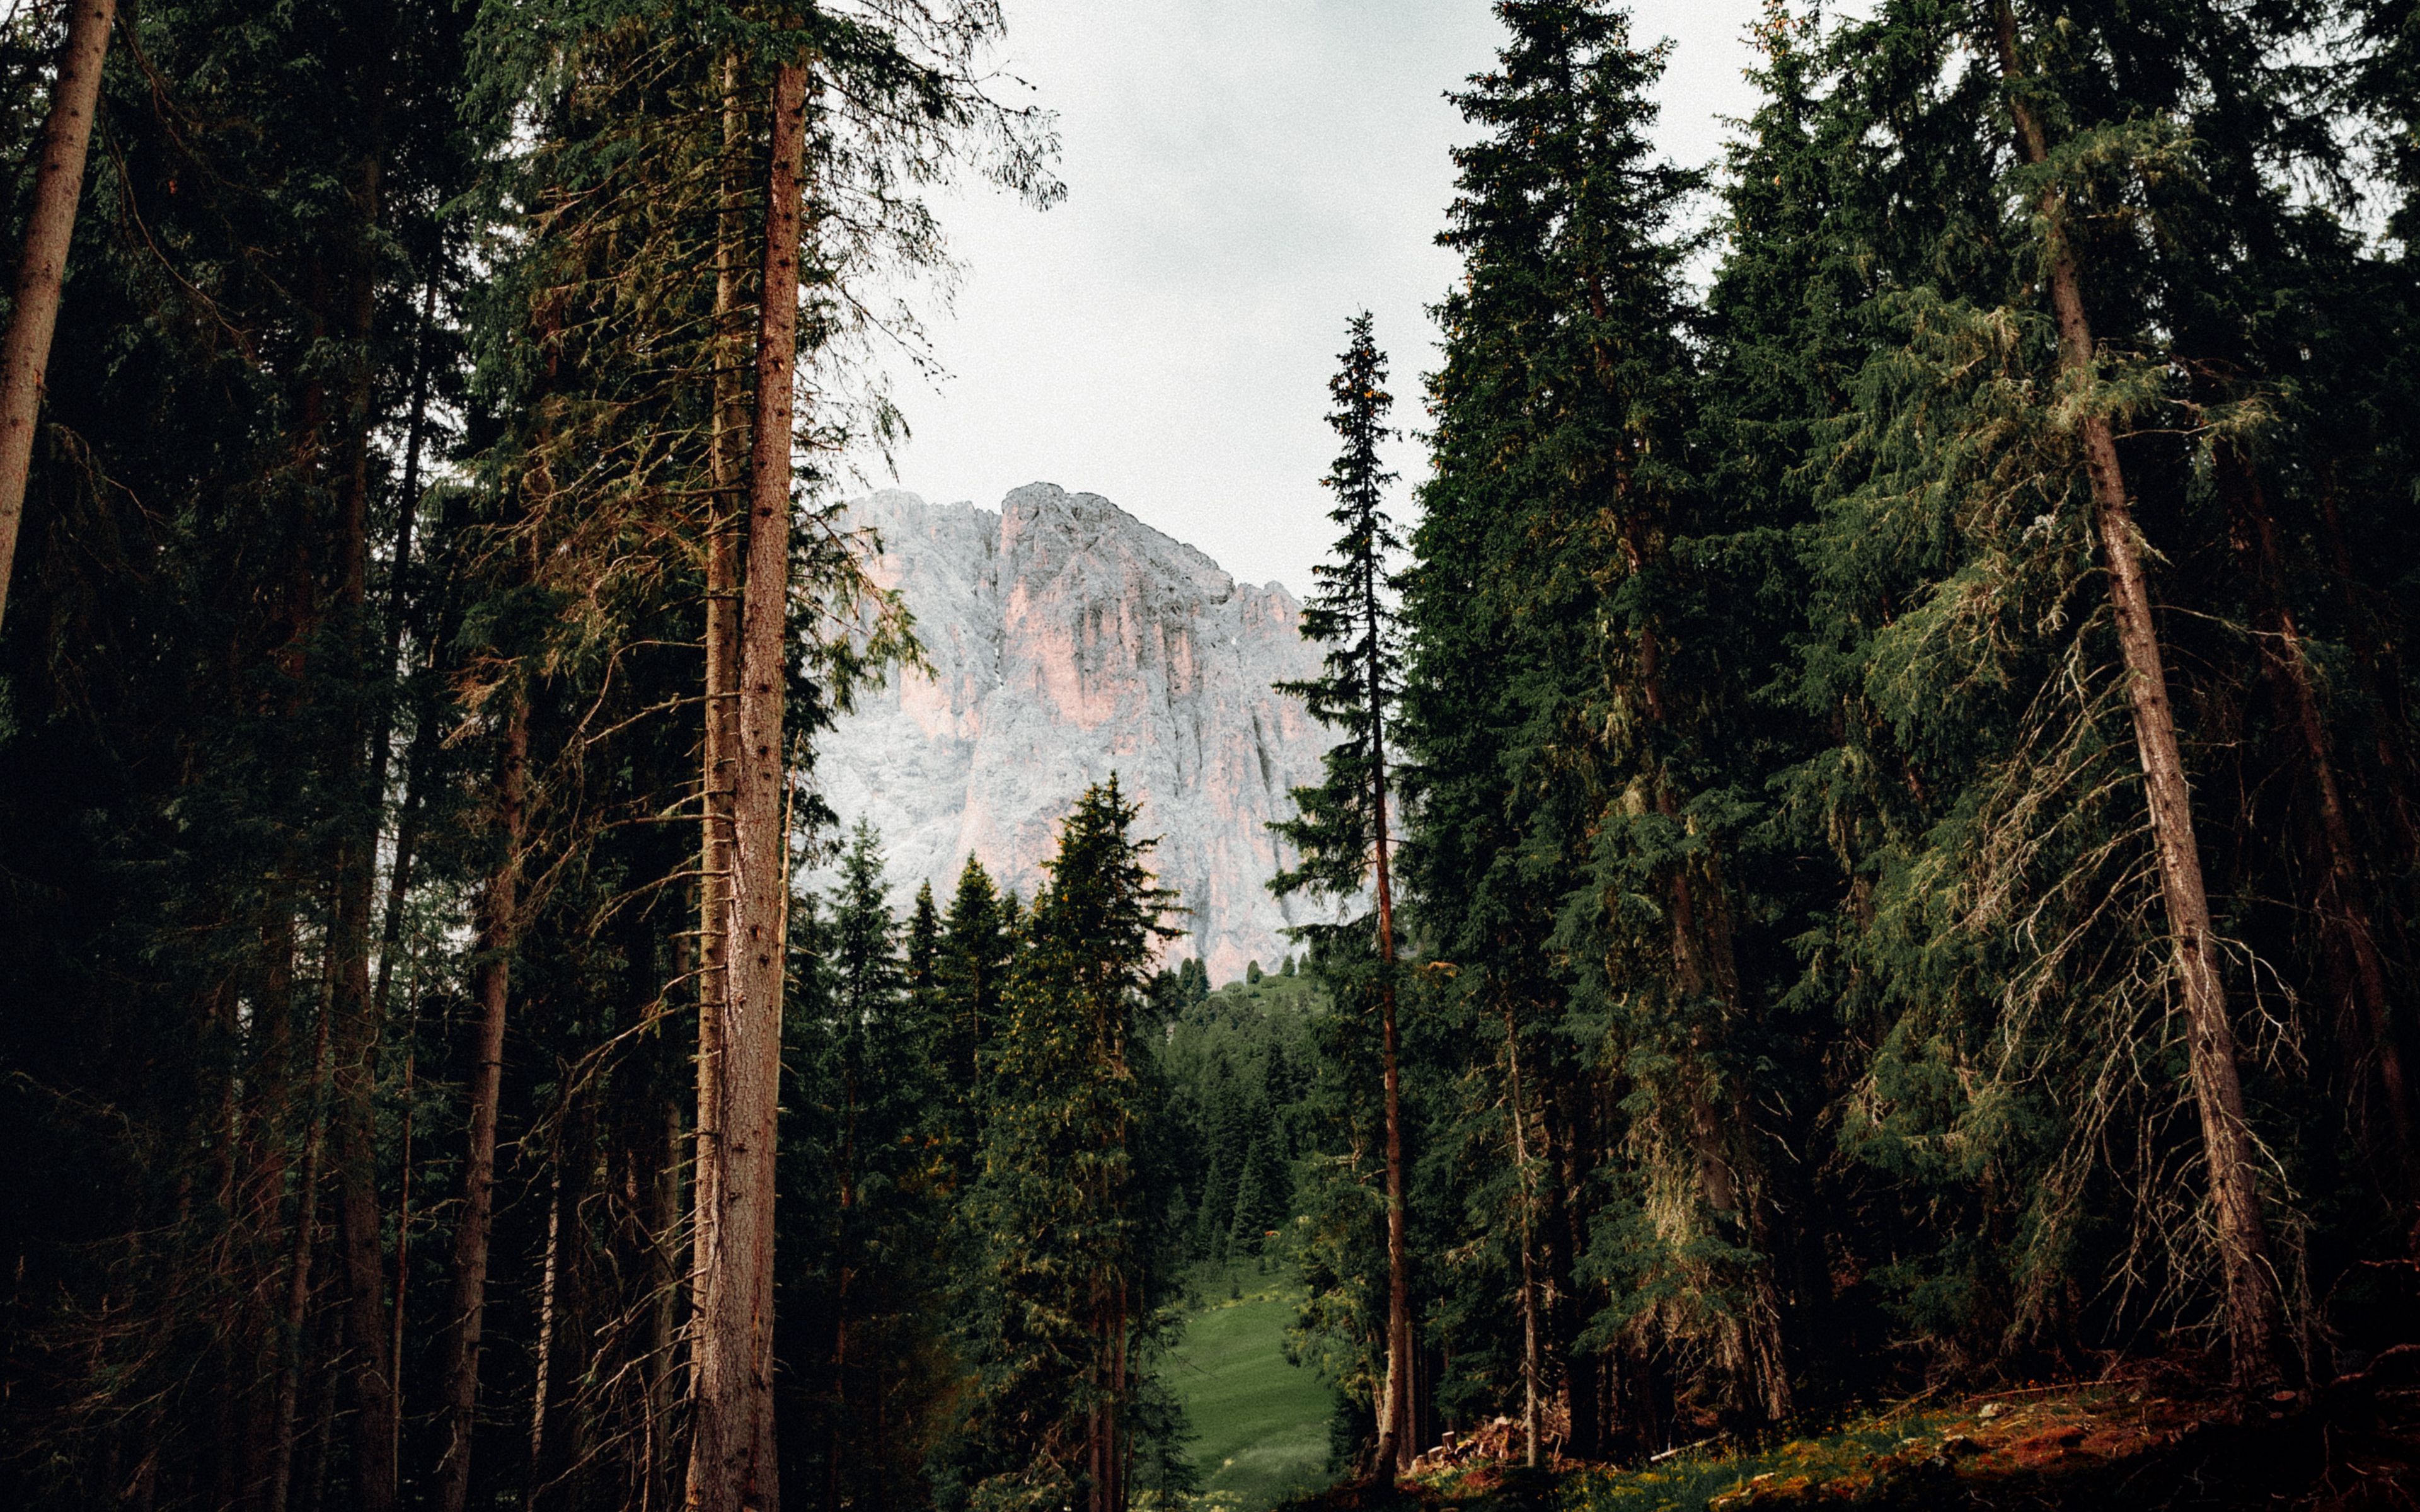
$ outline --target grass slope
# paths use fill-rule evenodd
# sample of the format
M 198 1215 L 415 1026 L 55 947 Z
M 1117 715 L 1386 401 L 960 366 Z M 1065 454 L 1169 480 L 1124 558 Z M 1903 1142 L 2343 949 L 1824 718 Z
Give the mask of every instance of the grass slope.
M 1226 1267 L 1206 1267 L 1196 1279 L 1202 1302 L 1191 1316 L 1165 1375 L 1197 1435 L 1188 1453 L 1202 1473 L 1202 1507 L 1226 1512 L 1257 1512 L 1283 1496 L 1324 1487 L 1332 1392 L 1310 1370 L 1286 1362 L 1282 1336 L 1300 1301 L 1299 1288 L 1283 1273 L 1261 1274 L 1248 1259 Z

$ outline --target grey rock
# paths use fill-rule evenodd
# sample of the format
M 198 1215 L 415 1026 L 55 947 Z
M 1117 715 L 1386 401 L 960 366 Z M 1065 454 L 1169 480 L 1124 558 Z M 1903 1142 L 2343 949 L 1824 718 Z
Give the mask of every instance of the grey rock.
M 999 885 L 1032 897 L 1064 814 L 1085 787 L 1114 773 L 1140 808 L 1140 833 L 1160 837 L 1154 860 L 1163 885 L 1179 890 L 1187 938 L 1171 943 L 1167 959 L 1200 953 L 1216 981 L 1241 976 L 1249 960 L 1271 968 L 1294 948 L 1279 932 L 1289 924 L 1331 916 L 1323 906 L 1272 898 L 1264 886 L 1281 863 L 1268 822 L 1294 813 L 1290 789 L 1317 781 L 1329 734 L 1271 684 L 1313 674 L 1320 653 L 1299 636 L 1300 605 L 1280 586 L 1239 584 L 1201 551 L 1166 536 L 1100 497 L 1037 483 L 1010 492 L 999 513 L 889 489 L 850 504 L 848 521 L 879 533 L 876 580 L 903 594 L 931 671 L 894 671 L 819 742 L 814 772 L 826 798 L 845 825 L 865 817 L 881 832 L 894 903 L 903 907 L 926 880 L 944 907 L 967 856 L 978 856 Z

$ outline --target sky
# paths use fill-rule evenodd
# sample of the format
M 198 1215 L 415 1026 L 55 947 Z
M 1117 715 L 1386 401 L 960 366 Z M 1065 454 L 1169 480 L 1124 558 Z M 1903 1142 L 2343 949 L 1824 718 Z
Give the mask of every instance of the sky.
M 969 500 L 994 509 L 1011 488 L 1037 480 L 1100 494 L 1250 581 L 1279 581 L 1299 595 L 1334 535 L 1319 480 L 1336 452 L 1326 389 L 1351 314 L 1367 307 L 1392 364 L 1399 424 L 1419 427 L 1420 375 L 1435 365 L 1435 331 L 1425 311 L 1454 280 L 1456 259 L 1433 242 L 1452 191 L 1450 148 L 1471 134 L 1443 94 L 1490 63 L 1501 32 L 1485 0 L 1004 0 L 1009 32 L 997 62 L 1015 80 L 1001 93 L 1057 113 L 1066 198 L 1043 211 L 980 183 L 943 192 L 934 203 L 962 272 L 952 306 L 925 318 L 939 381 L 902 367 L 892 383 L 913 435 L 896 455 L 897 484 L 937 501 Z M 1759 0 L 1635 0 L 1634 35 L 1676 44 L 1662 88 L 1659 145 L 1676 162 L 1708 163 L 1718 155 L 1729 117 L 1753 111 L 1745 33 Z M 1424 461 L 1415 440 L 1394 448 L 1398 519 Z

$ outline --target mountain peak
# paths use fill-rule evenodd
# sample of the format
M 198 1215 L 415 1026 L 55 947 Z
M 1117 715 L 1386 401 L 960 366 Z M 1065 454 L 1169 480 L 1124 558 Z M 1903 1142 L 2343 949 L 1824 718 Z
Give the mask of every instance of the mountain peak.
M 1149 526 L 1101 496 L 1034 482 L 1008 493 L 999 513 L 889 489 L 850 504 L 847 522 L 877 532 L 876 581 L 902 592 L 932 671 L 893 671 L 824 738 L 816 766 L 828 800 L 845 824 L 868 818 L 882 834 L 893 896 L 903 901 L 926 880 L 944 897 L 970 854 L 981 859 L 1000 886 L 1032 897 L 1065 811 L 1086 786 L 1115 773 L 1140 808 L 1140 832 L 1161 837 L 1153 863 L 1186 910 L 1171 957 L 1200 953 L 1218 980 L 1240 976 L 1250 960 L 1270 967 L 1294 948 L 1279 932 L 1311 916 L 1265 890 L 1281 859 L 1268 822 L 1292 815 L 1291 788 L 1317 781 L 1327 739 L 1297 700 L 1274 692 L 1272 683 L 1313 675 L 1319 654 L 1300 637 L 1300 605 L 1281 586 L 1240 584 L 1204 553 Z

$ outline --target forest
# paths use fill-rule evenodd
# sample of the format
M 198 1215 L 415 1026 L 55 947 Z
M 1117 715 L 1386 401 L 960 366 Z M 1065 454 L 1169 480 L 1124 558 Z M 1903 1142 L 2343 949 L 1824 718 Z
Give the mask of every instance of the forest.
M 1214 992 L 1114 778 L 1072 799 L 1043 887 L 1020 899 L 977 865 L 894 911 L 879 836 L 818 797 L 816 739 L 865 687 L 919 663 L 914 604 L 878 586 L 840 506 L 903 434 L 877 352 L 919 349 L 952 273 L 934 192 L 971 180 L 1046 208 L 1060 196 L 1054 120 L 991 69 L 999 0 L 17 0 L 0 22 L 0 1503 L 35 1509 L 1207 1508 L 1168 1365 L 1200 1267 L 1247 1257 L 1301 1288 L 1288 1352 L 1333 1390 L 1332 1476 L 1380 1491 L 1481 1428 L 1529 1466 L 1637 1466 L 1715 1439 L 1752 1445 L 1885 1400 L 2158 1367 L 2257 1417 L 2288 1418 L 2420 1343 L 2420 1178 L 2409 1064 L 2420 968 L 2420 689 L 2403 657 L 2420 581 L 2420 10 L 2414 0 L 1769 0 L 1755 30 L 1757 106 L 1714 164 L 1672 163 L 1652 143 L 1668 51 L 1612 0 L 1496 0 L 1497 60 L 1464 84 L 1435 351 L 1340 310 L 1330 555 L 1304 611 L 1325 671 L 1290 688 L 1338 740 L 1289 823 L 1276 887 L 1328 908 L 1283 961 Z M 1380 460 L 1402 424 L 1425 451 L 1408 484 Z M 1417 374 L 1399 415 L 1384 338 Z

